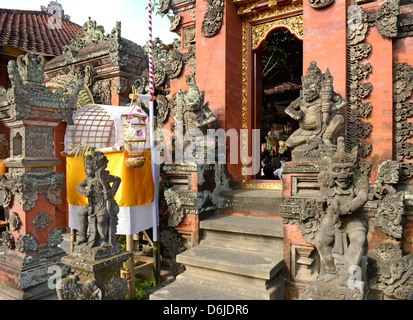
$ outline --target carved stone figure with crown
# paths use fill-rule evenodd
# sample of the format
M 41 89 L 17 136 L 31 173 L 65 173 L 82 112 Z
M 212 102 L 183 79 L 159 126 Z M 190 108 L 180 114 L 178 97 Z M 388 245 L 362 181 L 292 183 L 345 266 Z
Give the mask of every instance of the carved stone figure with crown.
M 337 151 L 328 158 L 328 169 L 323 171 L 318 175 L 321 197 L 317 200 L 321 207 L 320 224 L 315 236 L 314 243 L 319 253 L 321 261 L 320 273 L 315 284 L 303 291 L 301 298 L 308 299 L 315 299 L 328 298 L 326 291 L 330 293 L 330 299 L 334 294 L 340 295 L 346 299 L 362 299 L 365 293 L 363 280 L 367 258 L 367 224 L 362 209 L 368 199 L 369 182 L 367 175 L 356 172 L 357 156 L 357 146 L 349 153 L 345 152 L 345 143 L 343 137 L 338 137 L 337 142 Z
M 200 91 L 195 81 L 195 77 L 192 77 L 189 83 L 188 88 L 183 94 L 180 89 L 177 94 L 177 108 L 176 121 L 182 121 L 185 127 L 185 131 L 196 129 L 200 130 L 205 134 L 208 126 L 216 120 L 215 116 L 208 106 L 208 102 L 204 104 L 205 91 L 200 92 Z
M 344 122 L 344 117 L 337 112 L 346 106 L 346 102 L 341 95 L 335 92 L 333 88 L 333 79 L 328 68 L 324 75 L 313 60 L 302 79 L 303 87 L 300 97 L 295 100 L 286 108 L 285 112 L 295 120 L 299 121 L 299 128 L 287 139 L 286 143 L 289 148 L 295 149 L 292 155 L 294 160 L 308 160 L 303 158 L 311 157 L 311 153 L 313 153 L 313 158 L 320 159 L 320 154 L 312 150 L 322 150 L 330 148 L 333 144 L 332 140 L 340 130 Z

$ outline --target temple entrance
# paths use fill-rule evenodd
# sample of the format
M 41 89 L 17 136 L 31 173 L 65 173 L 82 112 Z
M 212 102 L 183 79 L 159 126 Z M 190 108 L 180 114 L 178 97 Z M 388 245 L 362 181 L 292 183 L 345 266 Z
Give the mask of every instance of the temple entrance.
M 293 34 L 286 27 L 277 27 L 266 36 L 257 49 L 253 51 L 254 61 L 254 78 L 253 125 L 255 129 L 260 129 L 261 135 L 261 166 L 260 171 L 253 179 L 263 182 L 281 183 L 281 162 L 291 160 L 291 151 L 286 147 L 285 142 L 290 135 L 298 128 L 298 122 L 293 120 L 283 111 L 291 102 L 298 98 L 300 94 L 303 65 L 303 42 Z

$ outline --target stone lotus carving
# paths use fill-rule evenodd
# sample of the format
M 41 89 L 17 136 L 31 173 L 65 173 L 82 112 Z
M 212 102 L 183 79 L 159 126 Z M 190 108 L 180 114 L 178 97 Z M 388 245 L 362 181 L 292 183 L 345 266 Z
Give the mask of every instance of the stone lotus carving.
M 53 220 L 45 211 L 41 211 L 37 213 L 33 219 L 33 224 L 39 229 L 43 230 L 48 226 L 50 221 Z
M 333 79 L 328 69 L 324 75 L 313 60 L 308 68 L 305 75 L 302 80 L 303 84 L 303 89 L 299 98 L 294 101 L 286 108 L 285 112 L 291 117 L 299 122 L 299 128 L 287 139 L 286 143 L 289 148 L 293 148 L 293 158 L 296 160 L 311 157 L 312 152 L 316 158 L 320 160 L 320 153 L 324 149 L 329 148 L 333 145 L 332 140 L 341 128 L 344 122 L 344 117 L 336 112 L 340 110 L 346 106 L 346 101 L 338 94 L 333 90 Z M 316 155 L 314 150 L 319 150 Z
M 35 239 L 32 235 L 28 234 L 23 234 L 18 237 L 16 243 L 16 250 L 20 252 L 25 252 L 36 251 L 38 247 L 37 241 Z
M 15 231 L 19 230 L 22 223 L 21 224 L 21 220 L 19 216 L 16 212 L 13 212 L 10 217 L 9 220 L 9 224 L 11 231 Z
M 108 161 L 105 155 L 100 152 L 95 152 L 93 156 L 89 155 L 85 157 L 85 172 L 86 178 L 76 186 L 76 190 L 88 199 L 88 203 L 78 212 L 78 235 L 74 250 L 74 255 L 94 260 L 104 258 L 121 252 L 120 243 L 115 241 L 115 237 L 119 208 L 114 198 L 121 182 L 119 177 L 111 175 L 105 170 L 107 166 Z M 89 228 L 89 237 L 87 234 Z

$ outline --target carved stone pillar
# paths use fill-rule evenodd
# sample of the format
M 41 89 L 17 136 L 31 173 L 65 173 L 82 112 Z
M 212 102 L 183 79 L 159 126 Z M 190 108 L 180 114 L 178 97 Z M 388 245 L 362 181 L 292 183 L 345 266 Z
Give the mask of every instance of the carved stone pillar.
M 7 65 L 12 87 L 7 91 L 8 103 L 3 109 L 1 122 L 10 129 L 10 157 L 2 162 L 9 170 L 6 174 L 0 175 L 0 187 L 4 193 L 4 207 L 9 209 L 10 221 L 10 230 L 2 233 L 0 268 L 0 297 L 7 299 L 37 299 L 54 293 L 50 280 L 56 268 L 60 268 L 61 274 L 67 273 L 68 268 L 60 263 L 60 259 L 65 253 L 58 245 L 62 240 L 62 231 L 59 227 L 56 206 L 62 203 L 60 196 L 64 180 L 64 173 L 54 172 L 54 167 L 60 163 L 54 156 L 54 128 L 64 121 L 72 123 L 72 113 L 76 103 L 78 91 L 83 80 L 79 78 L 69 83 L 65 87 L 53 92 L 46 88 L 43 81 L 43 70 L 45 59 L 32 53 L 28 53 L 24 56 L 19 56 L 16 62 L 12 61 Z

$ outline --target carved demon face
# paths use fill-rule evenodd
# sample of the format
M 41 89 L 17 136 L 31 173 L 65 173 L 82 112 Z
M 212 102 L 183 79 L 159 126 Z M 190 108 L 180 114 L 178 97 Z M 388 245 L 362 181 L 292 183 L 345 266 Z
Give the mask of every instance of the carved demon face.
M 303 95 L 303 99 L 307 102 L 311 102 L 318 98 L 320 95 L 321 85 L 317 83 L 313 82 L 304 82 L 303 85 L 303 89 L 302 93 Z
M 351 187 L 353 175 L 354 173 L 354 163 L 350 163 L 346 162 L 348 163 L 335 163 L 331 165 L 331 176 L 336 186 L 337 186 L 342 189 L 347 189 Z

